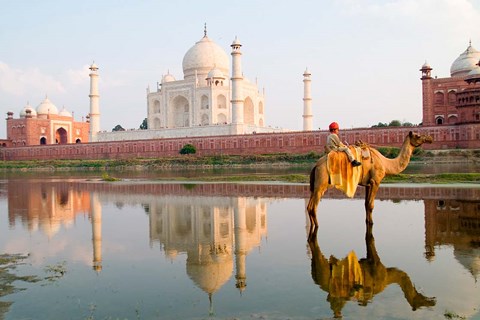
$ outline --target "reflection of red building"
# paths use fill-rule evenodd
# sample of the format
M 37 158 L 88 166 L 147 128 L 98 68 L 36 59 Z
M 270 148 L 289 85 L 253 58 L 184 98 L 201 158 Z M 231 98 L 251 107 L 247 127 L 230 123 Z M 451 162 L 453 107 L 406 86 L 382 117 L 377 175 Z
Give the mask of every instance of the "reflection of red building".
M 475 85 L 476 79 L 480 79 L 480 68 L 478 65 L 480 58 L 480 52 L 473 48 L 470 44 L 467 48 L 453 63 L 450 70 L 451 77 L 445 78 L 432 78 L 431 74 L 432 68 L 426 63 L 421 67 L 422 76 L 423 114 L 423 126 L 448 125 L 475 123 L 480 123 L 480 87 Z
M 24 146 L 54 144 L 60 144 L 88 142 L 89 126 L 89 122 L 75 122 L 73 115 L 64 108 L 59 112 L 57 108 L 47 97 L 43 102 L 35 109 L 28 105 L 20 112 L 19 118 L 15 119 L 12 112 L 7 112 L 7 141 L 13 146 Z
M 62 225 L 67 226 L 73 223 L 78 214 L 89 213 L 90 209 L 90 193 L 69 188 L 69 183 L 37 183 L 31 180 L 27 180 L 20 183 L 12 182 L 8 184 L 8 205 L 9 225 L 14 226 L 18 220 L 30 230 L 35 230 L 40 229 L 51 238 L 58 231 Z
M 435 246 L 442 245 L 452 245 L 454 248 L 454 253 L 458 261 L 464 265 L 472 274 L 476 278 L 480 272 L 480 261 L 478 257 L 480 247 L 480 201 L 476 200 L 463 200 L 447 199 L 443 200 L 425 199 L 425 243 L 427 259 L 432 260 L 435 255 Z M 475 253 L 472 251 L 479 251 Z

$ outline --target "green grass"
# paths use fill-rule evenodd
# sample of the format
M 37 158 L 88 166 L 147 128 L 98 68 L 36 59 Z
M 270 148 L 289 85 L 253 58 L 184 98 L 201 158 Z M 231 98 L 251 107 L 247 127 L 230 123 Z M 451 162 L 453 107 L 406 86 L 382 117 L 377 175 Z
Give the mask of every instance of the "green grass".
M 480 173 L 473 173 L 457 174 L 451 173 L 453 174 L 402 174 L 387 176 L 381 183 L 427 183 L 438 184 L 461 183 L 480 183 Z M 289 183 L 309 183 L 309 174 L 296 174 L 282 175 L 266 174 L 252 175 L 244 174 L 225 176 L 209 176 L 192 178 L 188 177 L 182 177 L 159 179 L 162 180 L 166 180 L 187 181 L 191 180 L 212 182 L 237 182 L 260 181 L 273 181 Z

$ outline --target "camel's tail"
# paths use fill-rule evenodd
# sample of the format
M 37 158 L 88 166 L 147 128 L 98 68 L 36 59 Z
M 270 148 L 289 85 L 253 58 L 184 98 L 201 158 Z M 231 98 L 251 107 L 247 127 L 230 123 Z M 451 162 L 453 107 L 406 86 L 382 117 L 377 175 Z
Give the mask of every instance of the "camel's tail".
M 315 175 L 317 168 L 315 165 L 314 167 L 311 171 L 310 176 L 310 192 L 313 192 L 314 191 L 315 179 Z

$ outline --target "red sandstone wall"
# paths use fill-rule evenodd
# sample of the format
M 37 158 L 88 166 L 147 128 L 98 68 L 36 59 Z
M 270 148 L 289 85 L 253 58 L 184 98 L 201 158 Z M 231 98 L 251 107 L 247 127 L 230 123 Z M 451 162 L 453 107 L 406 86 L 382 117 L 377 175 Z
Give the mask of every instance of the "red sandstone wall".
M 243 135 L 160 139 L 78 144 L 32 146 L 0 149 L 0 160 L 62 159 L 118 159 L 141 158 L 154 158 L 179 155 L 179 150 L 187 143 L 192 144 L 197 148 L 197 155 L 247 155 L 277 153 L 301 154 L 313 151 L 322 153 L 328 132 L 326 131 L 303 131 L 299 132 Z M 339 137 L 351 143 L 359 139 L 374 146 L 400 146 L 408 132 L 412 130 L 419 133 L 432 135 L 434 140 L 433 144 L 422 146 L 426 150 L 459 148 L 470 149 L 480 149 L 480 124 L 421 127 L 403 127 L 352 129 L 342 130 Z
M 469 87 L 468 83 L 464 81 L 463 78 L 440 78 L 436 79 L 434 78 L 422 80 L 423 110 L 423 125 L 428 126 L 435 125 L 435 116 L 437 115 L 442 116 L 444 120 L 444 124 L 452 124 L 453 119 L 456 119 L 455 123 L 458 122 L 460 117 L 459 112 L 456 107 L 456 101 L 449 101 L 448 93 L 453 90 L 453 91 L 460 92 Z M 443 99 L 438 102 L 434 91 L 443 92 Z M 449 123 L 449 115 L 457 115 L 458 118 L 451 118 Z

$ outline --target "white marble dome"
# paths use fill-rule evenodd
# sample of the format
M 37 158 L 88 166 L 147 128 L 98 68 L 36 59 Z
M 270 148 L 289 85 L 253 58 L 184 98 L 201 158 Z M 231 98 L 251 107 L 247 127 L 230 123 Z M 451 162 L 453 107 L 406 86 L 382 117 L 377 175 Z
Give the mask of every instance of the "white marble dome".
M 27 110 L 30 110 L 30 113 L 32 117 L 36 117 L 37 115 L 37 113 L 35 109 L 29 104 L 27 104 L 20 112 L 19 116 L 21 117 L 19 118 L 25 118 L 27 113 Z
M 162 83 L 171 82 L 176 81 L 175 77 L 169 73 L 165 75 L 162 78 Z
M 480 60 L 480 52 L 473 48 L 470 44 L 467 48 L 453 63 L 450 69 L 451 77 L 459 77 L 467 75 L 469 72 L 478 67 L 477 65 Z
M 217 69 L 219 68 L 214 68 L 208 73 L 207 78 L 208 79 L 214 79 L 212 78 L 219 79 L 225 79 L 225 77 L 221 70 Z
M 58 115 L 66 117 L 72 117 L 72 115 L 64 106 L 61 111 L 60 111 Z
M 37 114 L 40 115 L 54 114 L 54 115 L 58 114 L 58 110 L 56 106 L 46 97 L 42 103 L 36 108 Z
M 218 45 L 206 36 L 205 36 L 188 50 L 183 59 L 183 63 L 182 63 L 184 75 L 184 79 L 190 79 L 195 77 L 195 72 L 200 77 L 205 77 L 209 71 L 215 68 L 219 69 L 224 74 L 229 74 L 229 58 L 226 52 Z

